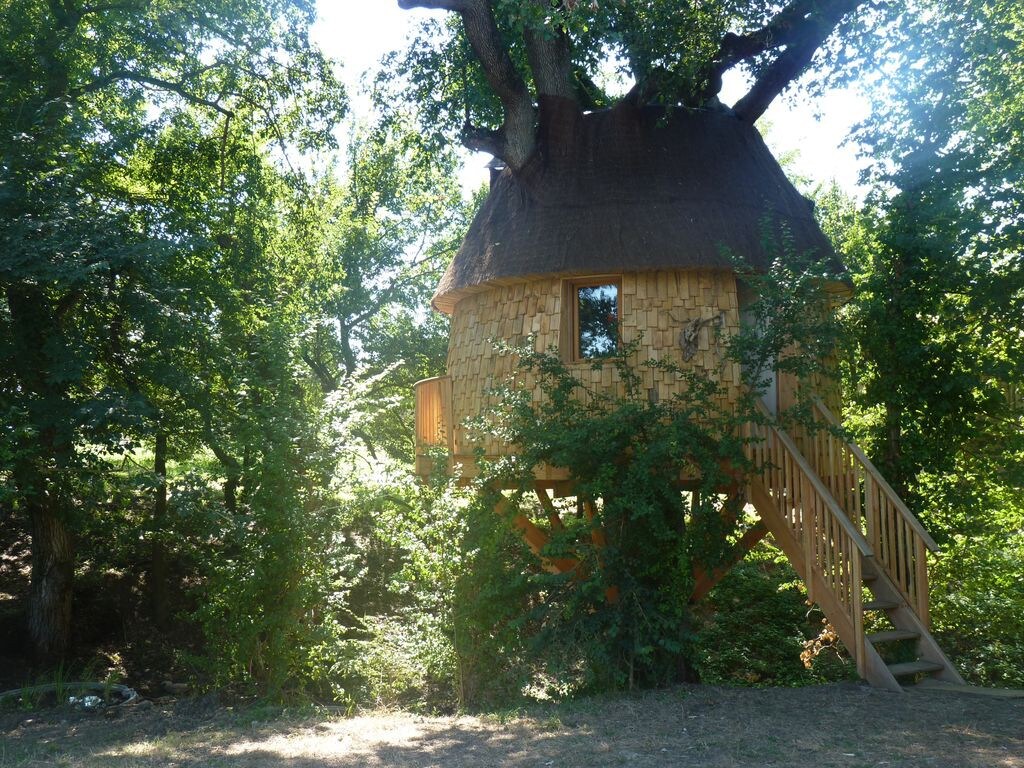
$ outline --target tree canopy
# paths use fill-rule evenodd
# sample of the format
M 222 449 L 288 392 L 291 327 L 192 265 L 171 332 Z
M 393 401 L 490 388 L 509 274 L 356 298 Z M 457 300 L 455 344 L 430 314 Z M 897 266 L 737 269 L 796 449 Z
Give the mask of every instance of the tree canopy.
M 576 2 L 572 0 L 399 0 L 400 7 L 443 9 L 456 13 L 460 22 L 429 28 L 402 54 L 389 63 L 408 78 L 430 130 L 452 136 L 458 128 L 465 146 L 492 153 L 514 168 L 521 168 L 534 151 L 539 133 L 558 110 L 586 110 L 606 107 L 619 100 L 640 105 L 653 103 L 690 108 L 718 108 L 724 73 L 743 66 L 754 76 L 748 92 L 729 108 L 741 119 L 754 122 L 792 81 L 804 72 L 839 24 L 852 25 L 862 13 L 859 0 L 793 0 L 786 5 L 760 0 L 718 0 L 706 3 L 681 3 L 665 0 Z M 627 93 L 616 97 L 602 75 L 610 67 L 633 83 Z
M 75 531 L 103 496 L 102 479 L 110 457 L 132 450 L 153 423 L 166 432 L 162 411 L 178 401 L 177 425 L 202 423 L 211 450 L 219 447 L 211 397 L 219 364 L 205 356 L 230 336 L 235 321 L 248 328 L 283 297 L 268 257 L 287 213 L 290 180 L 270 171 L 259 148 L 271 141 L 296 147 L 330 146 L 332 127 L 344 112 L 345 98 L 328 61 L 305 40 L 313 9 L 301 3 L 111 4 L 24 1 L 7 4 L 0 17 L 3 112 L 0 121 L 3 310 L 3 407 L 7 422 L 3 451 L 9 462 L 8 501 L 26 514 L 33 532 L 33 598 L 29 629 L 41 655 L 61 655 L 68 642 Z M 182 401 L 201 414 L 194 422 L 181 412 Z

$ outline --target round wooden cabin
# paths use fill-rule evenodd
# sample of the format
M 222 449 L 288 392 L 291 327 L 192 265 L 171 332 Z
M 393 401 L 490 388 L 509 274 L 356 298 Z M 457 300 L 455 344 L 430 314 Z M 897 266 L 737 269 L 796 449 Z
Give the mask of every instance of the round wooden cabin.
M 712 324 L 728 335 L 740 327 L 750 296 L 734 270 L 735 259 L 762 270 L 776 254 L 809 253 L 827 261 L 835 255 L 813 218 L 810 204 L 793 188 L 753 127 L 723 112 L 621 108 L 571 119 L 555 129 L 564 132 L 517 174 L 501 171 L 436 293 L 433 306 L 452 317 L 447 374 L 416 385 L 417 471 L 424 476 L 433 469 L 429 448 L 441 448 L 466 477 L 475 474 L 474 448 L 461 424 L 482 411 L 488 391 L 516 371 L 516 361 L 494 349 L 495 338 L 519 345 L 532 334 L 538 351 L 554 346 L 578 376 L 594 386 L 616 387 L 611 367 L 593 371 L 590 358 L 607 353 L 617 340 L 634 341 L 642 332 L 639 359 L 667 358 L 719 378 L 729 400 L 740 395 L 740 372 L 725 360 Z M 755 469 L 732 494 L 753 506 L 759 519 L 735 544 L 729 562 L 736 562 L 768 532 L 786 556 L 856 662 L 858 673 L 876 686 L 902 692 L 899 680 L 924 674 L 961 685 L 964 681 L 928 631 L 927 551 L 938 547 L 860 448 L 842 438 L 829 406 L 819 399 L 811 410 L 823 428 L 799 437 L 774 424 L 750 425 L 749 457 Z M 551 532 L 562 523 L 551 496 L 572 496 L 572 488 L 559 468 L 537 470 L 535 488 L 542 513 L 531 517 L 499 497 L 494 511 L 507 516 L 548 571 L 574 572 L 579 560 L 545 555 Z M 914 641 L 916 661 L 887 664 L 877 648 L 906 638 Z M 784 408 L 797 383 L 778 375 L 763 397 L 770 410 Z M 692 601 L 699 600 L 728 570 L 728 565 L 705 571 L 697 563 Z M 667 398 L 679 384 L 656 371 L 647 371 L 646 387 Z M 867 634 L 864 616 L 883 612 L 896 629 Z M 510 452 L 513 448 L 490 438 L 482 447 L 491 457 Z M 596 500 L 576 499 L 589 519 L 594 520 Z M 604 547 L 605 535 L 600 526 L 591 531 L 594 546 Z M 517 383 L 531 387 L 521 371 Z
M 517 175 L 506 169 L 495 172 L 490 192 L 434 296 L 433 307 L 452 316 L 447 375 L 418 383 L 416 396 L 417 472 L 427 474 L 435 464 L 426 455 L 430 447 L 443 446 L 465 476 L 474 474 L 474 448 L 462 423 L 482 412 L 488 392 L 515 372 L 516 360 L 495 350 L 495 338 L 518 345 L 532 335 L 538 351 L 554 346 L 582 379 L 596 385 L 614 387 L 612 367 L 592 371 L 590 359 L 607 353 L 618 329 L 624 343 L 640 338 L 639 359 L 668 358 L 719 378 L 732 399 L 738 395 L 739 370 L 724 361 L 715 331 L 730 334 L 739 328 L 746 298 L 735 272 L 736 259 L 761 269 L 772 259 L 772 243 L 784 239 L 787 250 L 832 258 L 832 248 L 812 217 L 812 206 L 789 182 L 754 127 L 724 112 L 621 107 L 584 116 L 567 129 L 575 132 L 567 152 L 540 154 Z M 668 398 L 679 384 L 662 372 L 649 370 L 645 386 Z M 510 447 L 489 438 L 482 447 L 487 456 L 503 455 Z M 559 481 L 559 470 L 540 470 L 539 481 Z M 772 407 L 784 388 L 769 393 Z

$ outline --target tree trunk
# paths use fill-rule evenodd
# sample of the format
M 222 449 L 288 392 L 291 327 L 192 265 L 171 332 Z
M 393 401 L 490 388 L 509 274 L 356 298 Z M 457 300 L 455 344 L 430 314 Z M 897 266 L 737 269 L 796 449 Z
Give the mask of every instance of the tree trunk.
M 885 445 L 883 470 L 886 478 L 898 495 L 906 501 L 908 495 L 908 481 L 903 464 L 903 444 L 901 418 L 901 410 L 892 402 L 885 404 Z
M 164 527 L 166 522 L 167 504 L 166 458 L 167 450 L 167 433 L 161 430 L 157 432 L 154 453 L 154 471 L 158 482 L 155 495 L 152 518 L 152 538 L 151 564 L 149 578 L 149 587 L 152 616 L 157 627 L 163 629 L 168 625 L 168 590 L 167 557 L 164 533 Z
M 61 470 L 73 465 L 74 447 L 68 435 L 54 425 L 71 422 L 72 416 L 67 406 L 70 400 L 66 383 L 53 381 L 46 374 L 51 368 L 52 340 L 60 337 L 61 306 L 73 304 L 75 294 L 67 294 L 55 310 L 43 291 L 36 289 L 17 289 L 10 287 L 6 292 L 15 349 L 15 376 L 26 398 L 29 424 L 34 428 L 33 438 L 23 437 L 19 442 L 21 457 L 14 466 L 13 478 L 30 520 L 32 559 L 29 611 L 29 636 L 35 657 L 44 662 L 58 662 L 69 645 L 71 621 L 72 584 L 74 569 L 74 545 L 66 514 L 71 508 L 70 496 L 62 485 Z M 52 475 L 42 469 L 51 467 Z
M 344 323 L 340 324 L 339 342 L 343 365 L 345 369 L 346 375 L 350 376 L 354 374 L 358 366 L 356 356 L 352 344 L 351 334 L 353 329 Z
M 70 530 L 41 491 L 36 497 L 44 503 L 31 503 L 32 567 L 28 625 L 34 654 L 38 660 L 51 663 L 61 661 L 69 646 L 71 630 L 72 584 L 74 568 L 74 544 Z

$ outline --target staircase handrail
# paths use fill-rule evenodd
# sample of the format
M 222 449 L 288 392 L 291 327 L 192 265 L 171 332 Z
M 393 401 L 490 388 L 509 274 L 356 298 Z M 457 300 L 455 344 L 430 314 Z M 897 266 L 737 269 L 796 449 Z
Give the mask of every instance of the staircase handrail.
M 775 534 L 807 586 L 809 598 L 821 605 L 839 636 L 857 663 L 858 673 L 866 674 L 868 657 L 863 622 L 862 591 L 864 563 L 873 560 L 874 550 L 857 525 L 852 522 L 787 432 L 779 426 L 761 403 L 756 403 L 765 422 L 751 421 L 748 425 L 750 439 L 746 455 L 756 463 L 757 483 L 751 482 L 749 489 L 762 519 Z M 763 493 L 763 502 L 757 500 L 758 493 Z
M 874 553 L 870 545 L 857 525 L 853 523 L 835 500 L 831 493 L 822 482 L 787 432 L 779 427 L 763 404 L 757 403 L 758 408 L 762 415 L 767 416 L 769 420 L 766 426 L 774 432 L 790 454 L 795 462 L 807 477 L 813 488 L 822 498 L 832 515 L 847 534 L 863 556 L 872 557 Z
M 844 438 L 846 444 L 851 453 L 863 467 L 874 482 L 931 552 L 937 553 L 940 548 L 924 527 L 874 465 L 856 444 Z M 841 425 L 825 404 L 819 397 L 813 396 L 813 404 L 829 426 L 839 429 Z

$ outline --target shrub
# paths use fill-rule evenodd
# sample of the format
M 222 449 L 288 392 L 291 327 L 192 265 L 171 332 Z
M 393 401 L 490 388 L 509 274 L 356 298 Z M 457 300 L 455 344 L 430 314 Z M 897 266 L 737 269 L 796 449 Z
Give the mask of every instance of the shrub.
M 700 608 L 695 643 L 695 665 L 703 682 L 734 685 L 804 685 L 856 677 L 856 669 L 841 647 L 831 645 L 814 653 L 813 643 L 825 627 L 822 612 L 807 603 L 806 590 L 782 553 L 769 543 L 763 542 L 744 561 L 735 566 L 710 595 L 707 603 Z M 811 663 L 805 667 L 802 657 Z
M 538 405 L 529 392 L 510 387 L 498 393 L 501 404 L 485 426 L 518 447 L 515 458 L 498 461 L 484 473 L 482 504 L 488 505 L 486 489 L 513 486 L 532 491 L 534 467 L 543 464 L 568 468 L 578 500 L 589 510 L 587 516 L 565 518 L 564 529 L 548 546 L 552 557 L 571 555 L 581 562 L 574 574 L 535 574 L 532 578 L 532 611 L 519 620 L 530 641 L 531 652 L 551 678 L 565 680 L 570 687 L 616 688 L 661 684 L 689 676 L 692 662 L 692 621 L 685 598 L 692 592 L 694 562 L 712 568 L 722 560 L 737 515 L 724 507 L 735 502 L 719 493 L 737 480 L 724 466 L 740 472 L 746 466 L 740 424 L 757 417 L 751 410 L 726 408 L 721 387 L 708 379 L 661 360 L 641 363 L 683 380 L 685 393 L 659 402 L 642 391 L 635 344 L 623 345 L 615 357 L 593 364 L 611 366 L 620 391 L 588 390 L 552 352 L 537 353 L 527 348 L 519 349 L 520 367 L 529 370 L 544 394 Z M 681 493 L 678 477 L 683 469 L 697 479 L 697 493 Z
M 975 684 L 1014 687 L 1024 687 L 1024 578 L 1021 565 L 1024 561 L 1024 533 L 1017 529 L 998 536 L 955 536 L 931 568 L 932 625 L 940 643 L 968 679 Z

